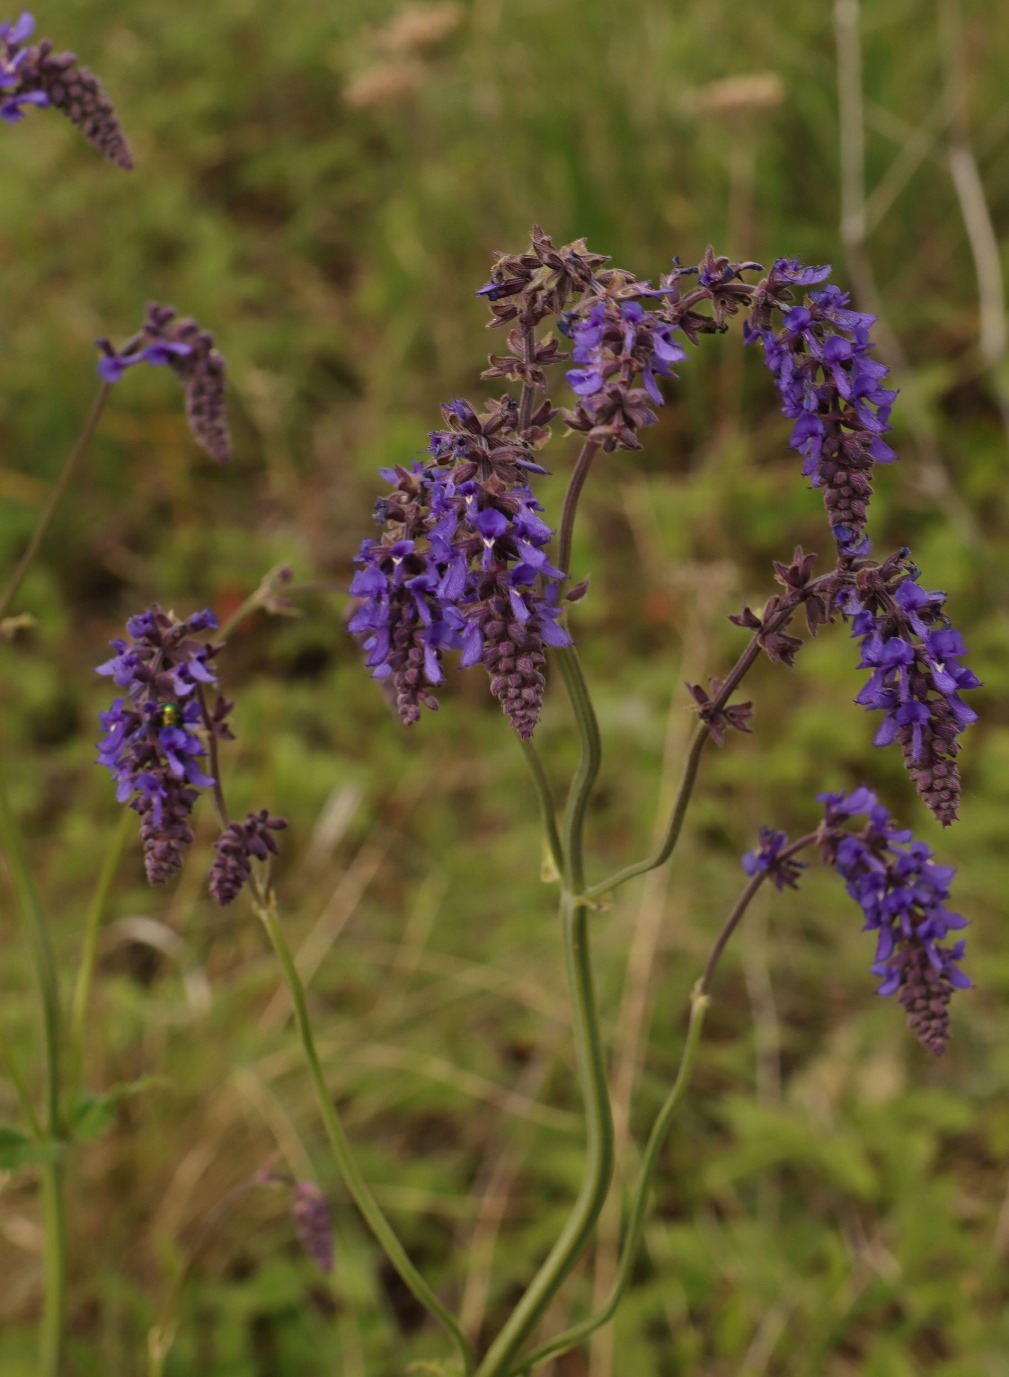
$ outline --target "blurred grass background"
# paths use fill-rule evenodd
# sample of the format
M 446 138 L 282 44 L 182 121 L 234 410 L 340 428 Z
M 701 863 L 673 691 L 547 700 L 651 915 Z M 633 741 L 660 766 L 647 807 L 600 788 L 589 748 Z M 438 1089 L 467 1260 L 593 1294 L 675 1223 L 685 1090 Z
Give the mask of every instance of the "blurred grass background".
M 0 561 L 11 568 L 86 412 L 95 383 L 93 337 L 132 334 L 148 298 L 167 300 L 214 330 L 231 368 L 235 465 L 217 470 L 190 443 L 173 379 L 154 369 L 123 381 L 67 504 L 17 603 L 38 626 L 0 649 L 5 766 L 69 981 L 89 893 L 119 821 L 108 779 L 90 766 L 108 686 L 91 672 L 127 615 L 156 599 L 183 615 L 208 604 L 225 616 L 276 561 L 339 590 L 369 522 L 379 466 L 412 459 L 450 396 L 483 397 L 484 309 L 474 297 L 495 250 L 521 250 L 536 220 L 561 243 L 579 236 L 645 278 L 704 252 L 831 263 L 860 306 L 884 313 L 881 351 L 903 392 L 893 417 L 901 464 L 879 474 L 872 532 L 878 551 L 909 545 L 929 587 L 943 586 L 984 686 L 965 752 L 962 823 L 942 835 L 913 797 L 895 755 L 871 750 L 874 721 L 854 706 L 856 656 L 841 627 L 803 651 L 794 672 L 762 664 L 752 676 L 758 732 L 707 756 L 688 835 L 672 872 L 628 887 L 597 927 L 598 984 L 614 1066 L 618 1128 L 642 1137 L 676 1067 L 689 991 L 740 879 L 738 858 L 762 822 L 808 830 L 816 791 L 868 780 L 958 874 L 976 991 L 958 999 L 951 1050 L 935 1063 L 914 1044 L 893 1001 L 876 1001 L 858 915 L 829 875 L 754 911 L 720 976 L 696 1084 L 667 1151 L 634 1288 L 613 1328 L 551 1370 L 563 1376 L 999 1377 L 1009 1372 L 1009 961 L 1001 941 L 1007 804 L 1007 373 L 1002 282 L 1009 218 L 1009 30 L 982 0 L 887 0 L 829 5 L 493 0 L 458 5 L 228 0 L 201 7 L 68 0 L 36 7 L 40 31 L 96 69 L 116 103 L 138 161 L 132 177 L 110 170 L 55 113 L 3 130 L 0 262 L 5 344 L 0 386 Z M 344 632 L 345 594 L 305 596 L 299 620 L 256 619 L 235 636 L 224 667 L 239 738 L 225 765 L 233 812 L 266 805 L 291 820 L 278 877 L 288 931 L 311 971 L 313 1008 L 333 1087 L 368 1176 L 422 1268 L 476 1333 L 492 1334 L 554 1236 L 578 1183 L 582 1153 L 552 892 L 538 882 L 539 828 L 522 761 L 481 675 L 451 676 L 441 712 L 407 734 L 392 720 Z M 71 1179 L 73 1372 L 142 1373 L 148 1330 L 186 1267 L 169 1374 L 389 1377 L 444 1351 L 366 1235 L 333 1176 L 273 962 L 246 906 L 214 910 L 203 887 L 214 827 L 206 808 L 187 873 L 171 891 L 147 890 L 133 839 L 114 893 L 93 1002 L 86 1078 L 96 1091 L 146 1073 L 165 1080 L 121 1107 L 113 1133 L 78 1153 Z M 805 490 L 760 359 L 734 340 L 703 342 L 641 454 L 600 461 L 585 502 L 574 574 L 594 580 L 575 618 L 607 754 L 590 824 L 596 876 L 643 853 L 691 723 L 681 682 L 725 671 L 742 642 L 726 613 L 767 598 L 770 560 L 827 545 L 820 496 Z M 36 1185 L 28 1173 L 0 1186 L 0 1374 L 32 1373 L 41 1261 Z M 272 1158 L 293 1175 L 318 1178 L 334 1203 L 338 1265 L 327 1283 L 299 1252 L 281 1192 L 252 1192 L 205 1233 L 218 1201 Z M 7 883 L 1 880 L 4 1031 L 24 1060 L 36 1055 L 34 993 Z M 583 1313 L 610 1276 L 617 1220 L 608 1215 L 596 1249 L 553 1307 L 551 1329 Z M 538 742 L 559 787 L 575 761 L 563 696 L 552 692 Z M 553 450 L 553 518 L 573 446 Z M 15 1117 L 14 1095 L 0 1083 L 0 1116 Z

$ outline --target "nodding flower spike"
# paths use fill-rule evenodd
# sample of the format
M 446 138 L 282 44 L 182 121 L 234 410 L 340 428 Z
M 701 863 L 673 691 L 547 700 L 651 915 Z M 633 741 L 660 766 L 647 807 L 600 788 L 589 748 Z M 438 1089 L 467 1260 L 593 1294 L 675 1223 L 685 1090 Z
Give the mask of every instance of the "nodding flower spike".
M 30 45 L 35 26 L 32 14 L 25 12 L 16 20 L 0 24 L 0 120 L 13 124 L 19 122 L 29 108 L 54 108 L 63 113 L 108 160 L 125 170 L 133 169 L 133 160 L 114 109 L 94 74 L 88 68 L 80 66 L 74 53 L 55 54 L 47 39 Z
M 933 853 L 924 842 L 916 842 L 909 830 L 900 829 L 870 789 L 861 787 L 849 795 L 828 793 L 818 796 L 825 809 L 819 835 L 821 856 L 845 882 L 847 891 L 863 910 L 866 929 L 878 934 L 873 972 L 882 982 L 877 992 L 884 996 L 895 994 L 906 1011 L 910 1027 L 924 1047 L 939 1056 L 946 1048 L 950 1031 L 949 1004 L 954 991 L 970 988 L 971 982 L 958 967 L 966 949 L 963 940 L 947 943 L 947 936 L 966 927 L 966 919 L 946 908 L 954 869 L 936 864 Z M 867 819 L 861 829 L 853 832 L 848 825 L 856 818 Z
M 148 307 L 142 330 L 119 352 L 104 337 L 96 342 L 102 356 L 98 364 L 98 374 L 106 384 L 116 384 L 129 368 L 142 364 L 169 367 L 184 387 L 188 422 L 195 439 L 211 456 L 221 462 L 230 460 L 232 452 L 225 411 L 226 365 L 214 345 L 214 334 L 203 329 L 191 318 L 177 318 L 174 308 L 151 303 Z

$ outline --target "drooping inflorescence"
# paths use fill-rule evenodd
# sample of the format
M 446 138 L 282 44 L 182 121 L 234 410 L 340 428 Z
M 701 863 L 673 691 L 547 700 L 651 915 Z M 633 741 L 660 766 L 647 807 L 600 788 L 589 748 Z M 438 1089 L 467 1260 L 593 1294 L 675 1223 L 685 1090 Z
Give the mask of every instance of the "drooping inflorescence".
M 881 437 L 889 430 L 889 411 L 897 394 L 881 385 L 889 369 L 870 356 L 874 347 L 869 336 L 875 317 L 849 309 L 850 296 L 829 284 L 809 293 L 800 305 L 793 300 L 796 289 L 819 286 L 830 275 L 830 266 L 806 268 L 796 260 L 780 259 L 755 290 L 744 331 L 747 341 L 758 340 L 782 400 L 784 414 L 794 421 L 790 444 L 804 456 L 803 474 L 824 491 L 824 502 L 841 558 L 868 553 L 863 540 L 872 486 L 872 465 L 892 462 L 897 456 Z M 775 311 L 782 314 L 781 326 L 775 329 Z
M 32 45 L 28 41 L 34 33 L 35 21 L 30 13 L 25 12 L 16 20 L 0 24 L 0 119 L 14 124 L 23 118 L 26 109 L 51 107 L 60 111 L 112 162 L 124 170 L 132 170 L 133 160 L 114 109 L 94 74 L 79 64 L 73 52 L 55 53 L 47 39 Z
M 866 930 L 877 933 L 872 973 L 882 981 L 877 993 L 884 996 L 896 994 L 908 1017 L 909 1026 L 923 1046 L 938 1056 L 947 1048 L 950 1032 L 949 1004 L 954 990 L 970 988 L 971 982 L 960 969 L 965 947 L 963 940 L 947 943 L 949 934 L 966 928 L 966 919 L 946 908 L 954 869 L 938 865 L 928 845 L 914 840 L 911 831 L 899 828 L 871 790 L 862 786 L 850 794 L 826 793 L 817 797 L 824 806 L 824 816 L 817 833 L 789 846 L 784 832 L 762 826 L 759 846 L 743 856 L 743 868 L 752 879 L 764 875 L 779 889 L 797 887 L 803 866 L 795 859 L 796 852 L 816 841 L 822 861 L 836 871 L 863 912 Z M 852 825 L 863 817 L 866 821 L 857 831 Z
M 190 317 L 178 318 L 173 307 L 149 303 L 142 330 L 118 352 L 106 338 L 96 341 L 102 356 L 98 365 L 99 376 L 108 384 L 116 384 L 128 368 L 141 364 L 170 367 L 183 385 L 190 428 L 198 443 L 216 460 L 227 463 L 231 457 L 231 445 L 225 410 L 226 368 L 224 360 L 215 347 L 214 336 Z
M 186 851 L 194 840 L 190 818 L 201 791 L 214 788 L 216 781 L 205 772 L 209 742 L 233 740 L 228 719 L 233 705 L 220 694 L 213 662 L 220 648 L 200 637 L 217 626 L 210 610 L 181 621 L 156 605 L 127 622 L 127 638 L 112 642 L 116 655 L 98 668 L 97 673 L 110 677 L 123 693 L 99 719 L 106 734 L 98 745 L 98 763 L 108 769 L 117 785 L 117 798 L 139 814 L 147 877 L 151 884 L 164 884 L 181 869 Z M 264 859 L 278 850 L 272 833 L 287 825 L 264 811 L 249 815 L 244 824 L 225 824 L 211 871 L 211 893 L 219 904 L 231 903 L 250 875 L 249 857 Z
M 484 379 L 506 378 L 523 384 L 522 400 L 505 395 L 480 411 L 461 399 L 443 406 L 444 428 L 433 432 L 425 459 L 383 472 L 393 488 L 376 509 L 383 535 L 363 543 L 351 592 L 361 600 L 349 628 L 362 639 L 373 676 L 387 683 L 402 722 L 416 723 L 422 707 L 436 708 L 445 650 L 460 650 L 462 668 L 482 663 L 490 676 L 491 688 L 520 737 L 529 738 L 538 723 L 545 684 L 545 649 L 571 643 L 561 619 L 563 584 L 570 571 L 558 568 L 545 551 L 553 534 L 531 485 L 548 474 L 534 456 L 550 437 L 550 423 L 559 413 L 545 396 L 547 368 L 567 360 L 553 335 L 537 337 L 534 330 L 549 317 L 557 317 L 559 330 L 574 341 L 573 367 L 568 374 L 578 405 L 561 413 L 571 430 L 582 432 L 591 449 L 640 449 L 636 431 L 654 420 L 654 406 L 662 404 L 657 379 L 673 377 L 672 364 L 686 356 L 676 332 L 688 341 L 721 329 L 751 291 L 739 274 L 755 264 L 734 264 L 710 253 L 699 269 L 675 269 L 657 288 L 607 266 L 604 256 L 588 253 L 582 240 L 559 248 L 535 226 L 528 253 L 497 256 L 489 281 L 476 293 L 489 302 L 492 327 L 510 326 L 507 355 L 491 354 Z M 680 278 L 697 277 L 686 294 Z
M 962 639 L 944 613 L 945 593 L 924 590 L 917 581 L 918 573 L 901 550 L 880 565 L 867 564 L 856 572 L 853 583 L 841 594 L 840 607 L 851 619 L 852 635 L 861 645 L 860 668 L 871 670 L 870 678 L 855 700 L 866 708 L 885 713 L 874 743 L 881 747 L 896 741 L 921 798 L 944 826 L 956 819 L 960 796 L 960 778 L 956 758 L 960 751 L 959 735 L 977 719 L 977 713 L 961 700 L 960 694 L 981 685 L 976 675 L 958 662 L 965 651 Z
M 938 1056 L 948 1044 L 950 1024 L 948 1006 L 954 990 L 970 988 L 971 982 L 958 967 L 966 948 L 963 939 L 948 945 L 946 937 L 966 927 L 966 920 L 946 908 L 954 869 L 936 864 L 930 847 L 898 827 L 872 791 L 863 787 L 846 796 L 840 793 L 819 795 L 826 809 L 819 836 L 821 856 L 845 882 L 849 894 L 863 910 L 866 929 L 878 933 L 873 973 L 882 980 L 879 995 L 897 995 L 907 1014 L 909 1025 L 922 1045 Z M 847 824 L 863 816 L 867 820 L 859 832 L 849 832 Z

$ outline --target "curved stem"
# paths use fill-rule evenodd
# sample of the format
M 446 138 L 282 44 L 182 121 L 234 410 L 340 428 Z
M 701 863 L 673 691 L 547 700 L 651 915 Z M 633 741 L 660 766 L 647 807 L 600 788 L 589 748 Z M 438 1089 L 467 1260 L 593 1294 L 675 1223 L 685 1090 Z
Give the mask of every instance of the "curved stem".
M 555 879 L 563 875 L 564 865 L 563 850 L 557 824 L 554 806 L 549 784 L 541 759 L 532 741 L 520 739 L 520 745 L 525 755 L 531 771 L 538 798 L 545 839 L 554 873 L 548 878 Z
M 61 1139 L 60 1069 L 61 1017 L 57 972 L 43 911 L 37 894 L 20 833 L 9 802 L 4 781 L 4 767 L 0 761 L 0 843 L 6 858 L 21 915 L 29 936 L 42 1005 L 45 1058 L 46 1103 L 45 1128 L 51 1140 Z M 44 1162 L 41 1167 L 45 1249 L 45 1295 L 40 1337 L 40 1377 L 59 1377 L 63 1361 L 67 1307 L 67 1239 L 62 1161 L 57 1159 Z
M 458 1349 L 464 1377 L 470 1377 L 473 1372 L 472 1350 L 459 1325 L 415 1267 L 362 1177 L 329 1091 L 315 1045 L 304 988 L 280 924 L 272 894 L 259 895 L 252 901 L 281 965 L 294 1008 L 297 1027 L 316 1093 L 317 1102 L 338 1167 L 355 1204 L 402 1280 L 420 1304 L 446 1329 Z
M 721 931 L 716 939 L 708 958 L 703 975 L 697 989 L 702 993 L 708 992 L 718 964 L 728 942 L 741 921 L 747 908 L 758 890 L 768 877 L 768 872 L 758 870 L 741 892 Z M 786 861 L 817 841 L 819 833 L 814 832 L 805 835 L 782 849 L 777 858 L 778 865 Z
M 123 810 L 111 844 L 106 852 L 95 890 L 86 916 L 84 937 L 71 1004 L 69 1095 L 71 1106 L 75 1105 L 81 1081 L 85 1035 L 89 998 L 97 952 L 99 933 L 113 882 L 118 869 L 134 815 L 129 811 Z
M 565 951 L 587 1120 L 586 1166 L 580 1193 L 566 1223 L 546 1260 L 478 1367 L 475 1377 L 505 1377 L 513 1371 L 513 1361 L 517 1352 L 584 1251 L 607 1196 L 613 1169 L 613 1133 L 606 1072 L 595 1007 L 588 938 L 588 907 L 566 895 L 562 899 Z
M 705 1016 L 711 1000 L 697 984 L 691 998 L 690 1019 L 677 1077 L 659 1112 L 649 1137 L 632 1202 L 616 1276 L 610 1295 L 598 1312 L 532 1350 L 522 1361 L 522 1372 L 529 1372 L 584 1340 L 614 1315 L 632 1273 L 642 1231 L 659 1154 L 672 1120 L 687 1091 L 694 1068 Z
M 3 592 L 0 596 L 0 621 L 6 615 L 15 596 L 65 494 L 77 465 L 93 436 L 105 406 L 111 388 L 111 384 L 103 383 L 99 389 L 84 426 L 45 505 L 26 548 Z
M 594 443 L 587 440 L 583 445 L 575 465 L 565 498 L 562 514 L 558 552 L 558 566 L 566 575 L 570 576 L 570 560 L 578 502 L 598 446 Z
M 561 902 L 565 957 L 586 1119 L 586 1155 L 585 1172 L 579 1194 L 559 1237 L 520 1301 L 497 1336 L 477 1370 L 476 1377 L 508 1377 L 518 1351 L 585 1250 L 608 1193 L 613 1171 L 613 1128 L 606 1069 L 595 1002 L 589 945 L 588 906 L 574 896 L 584 883 L 583 832 L 587 803 L 599 769 L 601 751 L 597 720 L 577 656 L 572 647 L 556 651 L 579 731 L 581 758 L 565 810 L 564 829 L 564 891 Z
M 700 724 L 696 729 L 690 743 L 666 831 L 658 848 L 646 858 L 623 868 L 605 880 L 586 888 L 581 897 L 590 902 L 609 894 L 626 882 L 662 865 L 671 855 L 679 838 L 697 776 L 702 751 L 710 733 L 706 724 Z
M 679 785 L 666 831 L 659 846 L 651 855 L 616 872 L 610 877 L 583 890 L 580 896 L 590 902 L 610 893 L 628 881 L 665 863 L 672 853 L 678 841 L 697 776 L 701 754 L 710 732 L 707 722 L 700 722 L 688 748 Z M 706 708 L 714 716 L 723 709 L 761 653 L 763 638 L 786 627 L 797 610 L 798 602 L 785 602 L 779 611 L 765 623 L 761 631 L 752 638 Z
M 574 648 L 569 646 L 555 651 L 578 727 L 581 744 L 581 755 L 578 769 L 571 787 L 565 811 L 565 880 L 572 893 L 578 895 L 584 884 L 583 837 L 584 821 L 590 795 L 598 773 L 601 759 L 601 745 L 597 720 L 578 657 Z

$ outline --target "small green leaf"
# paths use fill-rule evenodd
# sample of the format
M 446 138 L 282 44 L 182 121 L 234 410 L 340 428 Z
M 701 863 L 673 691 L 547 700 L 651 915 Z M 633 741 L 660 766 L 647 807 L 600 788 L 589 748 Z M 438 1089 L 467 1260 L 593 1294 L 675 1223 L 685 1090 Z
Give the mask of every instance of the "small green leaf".
M 63 1145 L 57 1141 L 49 1139 L 33 1139 L 16 1128 L 0 1124 L 0 1169 L 14 1171 L 42 1165 L 57 1160 L 63 1149 Z
M 164 1077 L 147 1076 L 113 1087 L 107 1092 L 94 1094 L 82 1091 L 70 1124 L 70 1136 L 75 1140 L 83 1142 L 97 1141 L 106 1135 L 114 1125 L 118 1106 L 122 1101 L 156 1085 L 164 1084 Z

